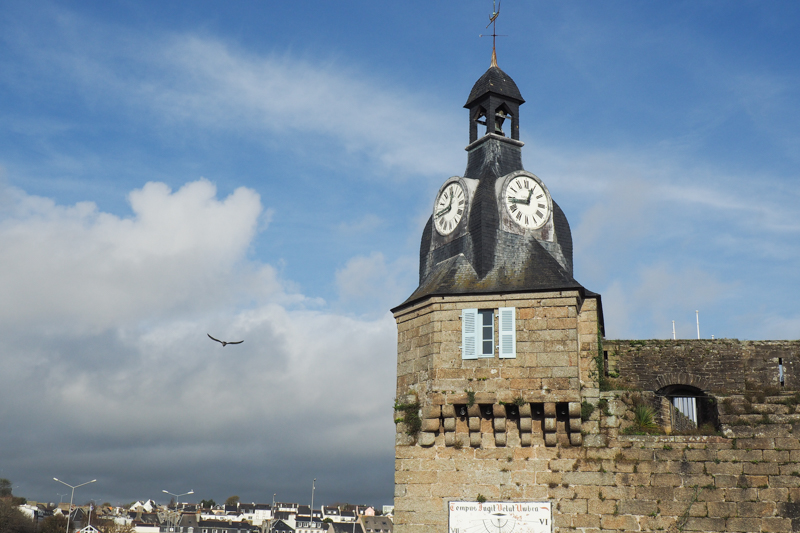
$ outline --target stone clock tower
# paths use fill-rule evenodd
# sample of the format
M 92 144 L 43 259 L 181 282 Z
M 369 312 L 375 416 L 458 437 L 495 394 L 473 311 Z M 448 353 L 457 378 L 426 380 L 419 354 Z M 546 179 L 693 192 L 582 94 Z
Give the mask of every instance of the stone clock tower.
M 573 251 L 569 222 L 542 179 L 523 168 L 519 108 L 525 102 L 515 82 L 493 60 L 490 68 L 475 82 L 464 107 L 469 111 L 469 141 L 465 174 L 445 179 L 432 203 L 432 212 L 421 238 L 419 286 L 408 299 L 392 310 L 398 325 L 396 476 L 395 481 L 395 528 L 398 533 L 447 532 L 450 501 L 528 502 L 547 498 L 547 483 L 537 470 L 540 454 L 552 454 L 560 447 L 582 446 L 581 401 L 598 399 L 596 360 L 603 318 L 600 297 L 573 279 Z

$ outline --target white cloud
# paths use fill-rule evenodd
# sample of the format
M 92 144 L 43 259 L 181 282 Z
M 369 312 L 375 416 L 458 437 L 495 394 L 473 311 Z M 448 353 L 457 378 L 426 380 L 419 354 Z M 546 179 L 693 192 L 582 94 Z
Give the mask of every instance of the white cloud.
M 195 33 L 140 35 L 128 29 L 104 28 L 71 14 L 48 22 L 62 41 L 57 49 L 44 42 L 31 44 L 16 53 L 25 54 L 31 63 L 44 70 L 60 73 L 60 79 L 94 107 L 105 105 L 127 114 L 134 121 L 146 123 L 162 135 L 180 135 L 175 124 L 187 124 L 219 133 L 222 129 L 252 138 L 257 135 L 280 151 L 291 150 L 319 160 L 320 165 L 332 157 L 340 167 L 347 158 L 370 160 L 374 170 L 363 175 L 445 175 L 464 163 L 459 153 L 463 145 L 460 109 L 438 104 L 428 95 L 413 95 L 398 87 L 393 80 L 382 81 L 333 57 L 311 60 L 293 55 L 257 55 L 228 42 Z M 436 135 L 420 135 L 420 131 L 428 131 L 434 123 Z
M 0 222 L 0 245 L 9 255 L 0 275 L 4 347 L 0 354 L 0 405 L 26 405 L 25 409 L 4 413 L 4 426 L 15 428 L 0 435 L 0 446 L 17 465 L 35 463 L 38 468 L 84 468 L 106 460 L 103 475 L 134 478 L 145 472 L 160 480 L 168 469 L 172 475 L 192 477 L 196 459 L 224 465 L 231 446 L 242 448 L 264 469 L 236 482 L 253 485 L 261 474 L 284 475 L 284 463 L 304 454 L 313 458 L 307 463 L 320 466 L 333 457 L 345 464 L 363 461 L 366 469 L 385 466 L 387 471 L 351 491 L 378 491 L 390 474 L 393 433 L 391 406 L 394 394 L 395 324 L 388 312 L 368 321 L 304 308 L 307 298 L 290 291 L 269 266 L 251 262 L 246 256 L 261 215 L 260 199 L 253 191 L 242 188 L 219 200 L 211 182 L 199 179 L 172 192 L 162 183 L 150 183 L 129 194 L 132 214 L 128 219 L 104 213 L 89 201 L 66 206 L 13 189 L 4 189 Z M 243 344 L 223 347 L 207 338 L 206 333 L 228 340 L 244 340 Z M 186 451 L 185 457 L 161 457 L 164 447 Z M 130 461 L 143 455 L 154 458 L 152 462 Z M 291 488 L 293 478 L 279 481 Z M 72 456 L 69 466 L 60 458 Z
M 237 269 L 254 235 L 261 208 L 259 197 L 254 191 L 241 188 L 222 201 L 217 199 L 214 185 L 205 180 L 186 184 L 174 193 L 162 183 L 150 183 L 128 195 L 133 216 L 124 218 L 101 212 L 93 202 L 80 202 L 72 206 L 61 206 L 46 198 L 29 196 L 17 190 L 5 188 L 3 193 L 14 205 L 4 210 L 0 224 L 0 245 L 8 256 L 0 273 L 0 299 L 8 304 L 0 308 L 0 319 L 7 326 L 35 325 L 39 328 L 55 327 L 101 329 L 116 326 L 120 321 L 145 320 L 168 311 L 187 310 L 200 303 L 236 301 L 240 289 L 230 292 Z M 271 277 L 269 266 L 247 274 Z M 277 290 L 276 282 L 261 287 L 260 292 Z
M 348 261 L 344 268 L 336 272 L 336 281 L 341 299 L 346 302 L 360 304 L 373 311 L 384 310 L 398 305 L 408 297 L 407 288 L 412 285 L 409 281 L 416 278 L 417 270 L 417 258 L 401 257 L 392 262 L 387 262 L 383 254 L 377 252 L 367 256 L 361 256 L 355 257 Z

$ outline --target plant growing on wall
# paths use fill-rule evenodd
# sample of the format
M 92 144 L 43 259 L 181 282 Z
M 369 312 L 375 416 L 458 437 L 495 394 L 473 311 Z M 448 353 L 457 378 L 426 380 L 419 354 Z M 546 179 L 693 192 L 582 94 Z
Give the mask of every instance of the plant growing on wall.
M 402 413 L 402 416 L 395 419 L 396 423 L 402 422 L 406 424 L 406 433 L 411 436 L 416 438 L 420 431 L 422 426 L 422 422 L 419 411 L 420 409 L 420 403 L 416 398 L 414 402 L 408 403 L 403 403 L 395 399 L 394 410 Z

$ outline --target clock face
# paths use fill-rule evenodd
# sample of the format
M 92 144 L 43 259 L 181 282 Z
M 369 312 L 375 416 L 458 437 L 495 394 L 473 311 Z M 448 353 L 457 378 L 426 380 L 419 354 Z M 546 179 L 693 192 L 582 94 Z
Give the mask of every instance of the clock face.
M 466 195 L 463 187 L 458 181 L 454 181 L 447 184 L 440 192 L 435 201 L 433 217 L 434 225 L 438 232 L 443 235 L 447 235 L 453 232 L 458 225 L 462 218 L 466 207 Z
M 506 208 L 512 219 L 519 225 L 527 229 L 536 229 L 541 227 L 549 220 L 551 212 L 551 204 L 548 193 L 535 178 L 523 174 L 512 178 L 507 182 L 503 195 Z

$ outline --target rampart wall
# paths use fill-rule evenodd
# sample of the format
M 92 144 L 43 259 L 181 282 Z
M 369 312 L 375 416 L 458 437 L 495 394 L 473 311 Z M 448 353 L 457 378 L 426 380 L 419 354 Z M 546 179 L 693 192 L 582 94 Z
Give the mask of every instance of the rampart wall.
M 625 435 L 623 429 L 631 424 L 629 393 L 601 392 L 602 409 L 596 409 L 584 425 L 599 432 L 585 435 L 582 447 L 545 447 L 541 434 L 534 434 L 534 446 L 492 446 L 490 441 L 480 448 L 445 446 L 443 433 L 432 446 L 409 445 L 397 447 L 395 528 L 404 533 L 447 532 L 447 502 L 452 500 L 481 501 L 552 501 L 555 532 L 703 531 L 708 532 L 800 532 L 800 415 L 797 411 L 798 396 L 764 397 L 762 403 L 749 404 L 750 414 L 742 413 L 739 403 L 725 403 L 722 430 L 720 435 Z M 511 434 L 508 442 L 517 441 Z
M 800 390 L 800 341 L 741 341 L 734 339 L 710 340 L 604 340 L 603 345 L 610 376 L 618 375 L 622 385 L 638 389 L 656 391 L 667 385 L 677 383 L 695 386 L 706 392 L 730 394 L 760 387 L 780 386 L 780 368 L 782 364 L 784 381 L 783 388 L 790 390 Z

